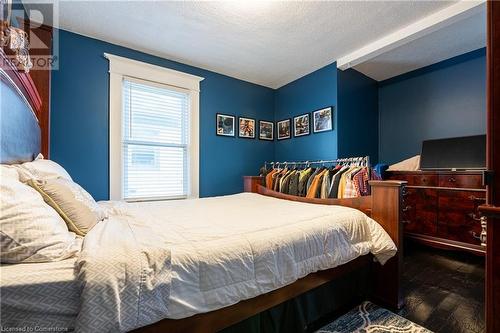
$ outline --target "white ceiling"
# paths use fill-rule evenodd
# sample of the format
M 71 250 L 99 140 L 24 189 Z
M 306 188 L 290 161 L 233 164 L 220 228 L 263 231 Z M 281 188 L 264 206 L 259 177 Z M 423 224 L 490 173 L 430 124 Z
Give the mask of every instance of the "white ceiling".
M 486 45 L 486 6 L 482 6 L 480 12 L 450 25 L 433 32 L 421 38 L 414 40 L 355 66 L 355 69 L 376 80 L 380 81 L 418 69 L 483 47 Z
M 381 38 L 454 3 L 449 1 L 388 1 L 280 2 L 248 1 L 219 2 L 113 1 L 59 1 L 59 25 L 63 29 L 217 72 L 273 88 L 277 88 L 335 61 L 373 41 Z M 358 69 L 376 77 L 386 77 L 392 69 L 388 62 L 395 61 L 398 68 L 403 66 L 405 56 L 412 53 L 420 54 L 419 49 L 424 48 L 428 54 L 436 53 L 438 58 L 444 56 L 447 51 L 441 51 L 443 42 L 454 44 L 448 48 L 458 52 L 461 42 L 437 31 L 432 42 L 420 44 L 410 47 L 394 50 L 390 56 L 377 58 Z M 419 66 L 416 61 L 412 60 L 410 66 Z

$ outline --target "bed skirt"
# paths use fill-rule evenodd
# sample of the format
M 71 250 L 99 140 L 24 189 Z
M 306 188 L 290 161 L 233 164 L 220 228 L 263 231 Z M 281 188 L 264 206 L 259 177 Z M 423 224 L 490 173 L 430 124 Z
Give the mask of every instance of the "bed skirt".
M 339 316 L 364 300 L 368 298 L 370 288 L 369 283 L 369 279 L 366 278 L 370 273 L 369 267 L 364 266 L 356 270 L 292 299 L 221 331 L 223 333 L 299 333 L 312 332 L 329 322 L 337 316 Z

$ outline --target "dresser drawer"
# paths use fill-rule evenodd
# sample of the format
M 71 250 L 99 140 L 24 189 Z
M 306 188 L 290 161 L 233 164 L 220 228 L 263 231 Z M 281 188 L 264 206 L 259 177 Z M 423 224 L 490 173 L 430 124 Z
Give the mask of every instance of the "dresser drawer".
M 422 188 L 406 188 L 407 195 L 404 194 L 402 218 L 405 223 L 405 232 L 424 235 L 435 236 L 437 232 L 437 199 L 438 190 Z
M 480 222 L 478 218 L 477 207 L 485 202 L 485 192 L 446 190 L 439 190 L 438 199 L 438 237 L 472 244 L 479 245 L 480 241 L 475 236 L 479 235 L 481 230 L 480 226 Z
M 407 181 L 409 186 L 422 186 L 433 187 L 438 186 L 438 175 L 424 174 L 390 174 L 388 179 L 393 180 Z
M 411 175 L 408 180 L 408 185 L 415 186 L 424 186 L 431 187 L 438 186 L 438 176 L 436 175 L 429 175 L 425 174 L 427 175 Z
M 449 174 L 445 175 L 439 175 L 439 187 L 466 188 L 476 188 L 474 189 L 484 188 L 482 185 L 482 176 L 478 174 L 476 175 L 458 175 Z

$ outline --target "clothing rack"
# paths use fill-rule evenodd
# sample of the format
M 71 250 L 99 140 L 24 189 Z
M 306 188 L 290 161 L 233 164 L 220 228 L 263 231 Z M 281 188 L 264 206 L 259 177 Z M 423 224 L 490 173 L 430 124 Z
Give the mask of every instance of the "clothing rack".
M 285 167 L 292 165 L 292 166 L 303 165 L 307 167 L 319 164 L 323 165 L 328 164 L 352 164 L 362 166 L 370 167 L 370 159 L 368 155 L 363 157 L 357 157 L 343 158 L 331 160 L 302 161 L 287 161 L 279 162 L 275 161 L 269 162 L 264 162 L 264 166 L 267 168 L 268 165 L 272 167 L 276 167 L 280 168 L 281 164 Z
M 369 180 L 381 178 L 371 170 L 369 155 L 363 157 L 356 157 L 342 158 L 330 160 L 265 162 L 265 164 L 260 170 L 259 175 L 262 176 L 262 185 L 276 192 L 309 198 L 319 198 L 324 199 L 331 198 L 335 199 L 340 198 L 349 198 L 366 195 L 369 195 L 370 189 Z

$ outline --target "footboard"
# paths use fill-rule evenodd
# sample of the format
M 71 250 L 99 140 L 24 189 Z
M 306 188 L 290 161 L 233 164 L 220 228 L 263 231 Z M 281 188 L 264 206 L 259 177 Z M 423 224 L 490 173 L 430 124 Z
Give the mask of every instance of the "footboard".
M 263 178 L 256 176 L 244 176 L 244 190 L 247 192 L 252 192 L 281 199 L 289 200 L 308 203 L 330 205 L 339 205 L 354 208 L 362 211 L 379 223 L 390 236 L 398 248 L 398 253 L 383 266 L 378 264 L 372 265 L 373 274 L 372 278 L 373 282 L 373 299 L 378 303 L 393 308 L 400 308 L 403 304 L 403 299 L 400 290 L 400 282 L 403 253 L 403 227 L 401 222 L 403 195 L 403 188 L 406 182 L 402 181 L 370 181 L 371 191 L 372 195 L 353 198 L 341 199 L 313 199 L 289 195 L 274 191 L 262 186 Z
M 403 296 L 401 290 L 401 280 L 403 253 L 403 229 L 402 220 L 403 190 L 406 182 L 398 181 L 370 181 L 372 202 L 371 217 L 381 225 L 389 235 L 397 246 L 398 250 L 397 254 L 387 262 L 384 266 L 378 265 L 372 265 L 373 271 L 373 297 L 379 304 L 398 309 L 403 306 Z

